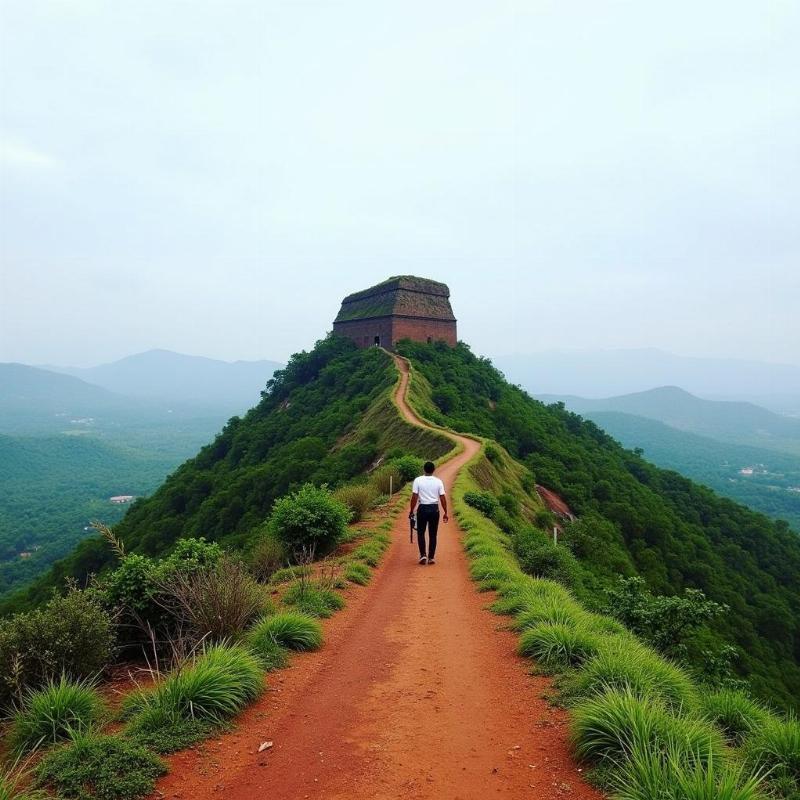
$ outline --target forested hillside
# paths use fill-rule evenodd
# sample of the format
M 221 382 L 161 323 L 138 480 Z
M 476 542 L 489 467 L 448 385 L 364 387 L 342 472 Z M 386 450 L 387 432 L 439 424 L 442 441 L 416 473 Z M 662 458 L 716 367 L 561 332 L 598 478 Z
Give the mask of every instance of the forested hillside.
M 678 430 L 655 420 L 618 412 L 591 412 L 584 414 L 629 449 L 641 448 L 646 459 L 662 467 L 674 470 L 713 489 L 722 495 L 742 503 L 773 518 L 785 520 L 800 534 L 800 456 L 762 448 L 721 442 L 708 437 Z
M 214 441 L 177 469 L 150 498 L 136 502 L 115 530 L 129 551 L 153 556 L 164 555 L 179 537 L 200 536 L 234 547 L 246 548 L 255 529 L 264 522 L 276 498 L 306 481 L 334 486 L 364 471 L 393 447 L 435 457 L 450 448 L 440 436 L 416 429 L 400 420 L 385 391 L 398 379 L 390 356 L 378 349 L 358 350 L 348 339 L 330 338 L 318 343 L 313 351 L 297 355 L 269 383 L 261 402 L 242 417 L 233 417 Z M 82 543 L 77 550 L 27 590 L 7 601 L 1 609 L 6 612 L 38 604 L 69 575 L 83 581 L 88 574 L 100 571 L 112 558 L 106 545 L 96 536 Z
M 28 582 L 45 571 L 50 564 L 69 553 L 79 541 L 87 536 L 85 529 L 93 519 L 112 524 L 121 519 L 127 507 L 111 505 L 108 497 L 120 494 L 141 495 L 151 493 L 178 462 L 177 458 L 161 455 L 150 455 L 111 445 L 87 436 L 12 437 L 0 435 L 0 596 Z
M 489 361 L 475 357 L 464 343 L 455 348 L 406 342 L 399 347 L 432 386 L 432 405 L 422 410 L 436 422 L 494 438 L 532 470 L 537 481 L 561 493 L 583 520 L 585 534 L 579 555 L 600 582 L 613 582 L 620 566 L 630 562 L 655 593 L 673 594 L 689 587 L 702 589 L 712 600 L 730 605 L 730 612 L 713 623 L 719 633 L 740 648 L 739 671 L 750 679 L 756 693 L 791 706 L 800 694 L 800 538 L 782 526 L 676 474 L 656 467 L 621 446 L 594 424 L 558 406 L 545 406 L 505 380 Z

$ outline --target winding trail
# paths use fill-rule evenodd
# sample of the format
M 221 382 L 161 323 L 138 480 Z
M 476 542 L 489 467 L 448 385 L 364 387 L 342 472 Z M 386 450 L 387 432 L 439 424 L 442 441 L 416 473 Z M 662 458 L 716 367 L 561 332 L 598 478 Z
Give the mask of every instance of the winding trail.
M 392 543 L 368 588 L 349 591 L 347 608 L 326 623 L 326 644 L 320 652 L 296 656 L 290 669 L 269 676 L 269 691 L 237 719 L 236 731 L 171 757 L 171 772 L 159 784 L 155 797 L 239 800 L 309 798 L 313 800 L 395 800 L 402 797 L 436 800 L 483 800 L 489 797 L 522 798 L 601 798 L 582 778 L 568 751 L 565 713 L 548 705 L 540 696 L 551 687 L 547 679 L 529 675 L 527 664 L 515 654 L 516 636 L 500 628 L 502 620 L 485 609 L 488 596 L 478 594 L 470 581 L 456 521 L 440 525 L 437 565 L 422 567 L 417 564 L 417 547 L 409 544 L 406 514 L 399 514 L 392 531 Z M 452 435 L 465 449 L 436 471 L 450 491 L 456 475 L 480 447 L 473 439 Z M 404 416 L 415 425 L 426 426 L 407 405 L 408 365 L 396 357 L 401 376 L 395 400 Z M 261 741 L 274 741 L 272 749 L 257 753 Z

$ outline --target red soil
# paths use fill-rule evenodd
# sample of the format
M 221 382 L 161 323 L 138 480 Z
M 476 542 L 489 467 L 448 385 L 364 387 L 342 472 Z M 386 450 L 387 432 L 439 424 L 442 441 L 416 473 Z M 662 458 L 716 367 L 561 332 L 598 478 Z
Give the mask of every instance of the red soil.
M 393 542 L 369 587 L 349 589 L 346 609 L 325 624 L 326 643 L 321 652 L 296 656 L 290 669 L 271 675 L 266 695 L 237 719 L 236 731 L 172 757 L 170 773 L 159 784 L 156 796 L 189 800 L 224 797 L 228 800 L 309 798 L 331 800 L 416 798 L 476 800 L 497 796 L 512 798 L 601 798 L 600 794 L 585 783 L 568 749 L 565 713 L 548 705 L 540 696 L 551 688 L 548 679 L 529 675 L 526 663 L 514 654 L 516 639 L 486 607 L 488 596 L 478 594 L 470 582 L 457 523 L 441 524 L 436 566 L 418 566 L 415 545 L 409 545 L 406 514 L 398 515 L 392 532 Z M 478 449 L 475 441 L 459 436 L 465 450 L 437 472 L 450 488 L 457 473 Z M 397 400 L 406 418 L 422 425 L 404 401 L 408 366 L 397 360 L 403 376 Z M 258 754 L 259 744 L 271 740 L 273 747 Z

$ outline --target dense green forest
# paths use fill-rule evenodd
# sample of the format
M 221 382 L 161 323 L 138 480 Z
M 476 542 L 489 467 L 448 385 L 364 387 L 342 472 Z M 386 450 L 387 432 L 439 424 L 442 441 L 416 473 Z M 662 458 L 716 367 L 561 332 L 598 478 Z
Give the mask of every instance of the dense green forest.
M 213 442 L 177 469 L 151 497 L 135 502 L 115 531 L 129 551 L 157 557 L 167 552 L 179 537 L 200 536 L 238 548 L 246 548 L 255 529 L 262 524 L 276 499 L 306 481 L 334 486 L 360 474 L 391 447 L 402 447 L 405 452 L 438 455 L 450 448 L 443 438 L 401 422 L 385 393 L 398 376 L 389 355 L 378 349 L 359 350 L 348 340 L 337 337 L 320 341 L 312 352 L 299 354 L 269 382 L 260 403 L 244 416 L 232 418 Z M 39 604 L 70 575 L 81 580 L 105 567 L 111 557 L 106 545 L 96 536 L 83 542 L 78 549 L 25 591 L 14 596 L 1 607 L 6 612 Z
M 463 342 L 456 348 L 405 342 L 399 347 L 431 385 L 434 407 L 425 410 L 433 421 L 496 439 L 533 471 L 537 481 L 559 492 L 592 530 L 579 554 L 601 581 L 611 583 L 619 566 L 631 562 L 653 592 L 673 595 L 688 587 L 702 589 L 711 600 L 729 605 L 731 611 L 713 622 L 716 631 L 740 649 L 739 671 L 750 679 L 756 693 L 785 705 L 795 705 L 800 690 L 800 539 L 785 523 L 774 522 L 675 473 L 657 468 L 635 453 L 624 449 L 599 427 L 558 405 L 546 406 L 507 382 L 488 360 L 476 357 Z
M 778 451 L 717 441 L 711 438 L 675 429 L 660 422 L 631 414 L 617 412 L 594 411 L 583 414 L 621 442 L 626 448 L 641 448 L 646 459 L 662 467 L 673 469 L 690 478 L 708 486 L 717 492 L 772 517 L 786 520 L 795 531 L 800 532 L 800 457 Z M 752 474 L 741 474 L 740 469 L 753 468 Z
M 0 435 L 0 597 L 30 581 L 72 550 L 78 542 L 88 535 L 86 529 L 92 519 L 111 524 L 121 520 L 126 508 L 110 504 L 108 497 L 119 494 L 144 495 L 154 490 L 179 460 L 163 456 L 153 456 L 111 445 L 87 436 L 12 437 Z

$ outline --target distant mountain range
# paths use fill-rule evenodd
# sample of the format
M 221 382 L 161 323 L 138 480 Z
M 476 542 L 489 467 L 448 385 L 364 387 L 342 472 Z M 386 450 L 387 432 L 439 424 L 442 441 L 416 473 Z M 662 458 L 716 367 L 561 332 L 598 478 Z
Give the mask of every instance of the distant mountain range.
M 774 413 L 751 403 L 741 402 L 705 400 L 675 386 L 666 386 L 646 391 L 601 399 L 591 399 L 569 395 L 537 395 L 538 399 L 548 403 L 562 401 L 569 410 L 589 417 L 598 412 L 618 412 L 659 421 L 676 429 L 706 436 L 721 441 L 751 445 L 800 454 L 800 420 Z
M 114 362 L 88 368 L 46 366 L 48 370 L 69 375 L 119 394 L 135 397 L 197 403 L 209 406 L 228 406 L 242 411 L 256 404 L 267 382 L 282 364 L 269 360 L 228 362 L 202 357 L 185 355 L 161 349 L 156 349 L 126 357 Z
M 711 399 L 746 400 L 779 412 L 800 415 L 800 366 L 743 360 L 683 357 L 652 348 L 577 352 L 552 352 L 494 357 L 492 362 L 504 372 L 509 380 L 520 385 L 536 396 L 543 394 L 575 395 L 598 398 L 639 392 L 658 386 L 679 386 L 696 395 Z

